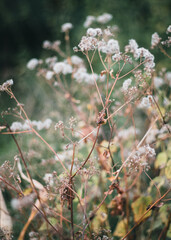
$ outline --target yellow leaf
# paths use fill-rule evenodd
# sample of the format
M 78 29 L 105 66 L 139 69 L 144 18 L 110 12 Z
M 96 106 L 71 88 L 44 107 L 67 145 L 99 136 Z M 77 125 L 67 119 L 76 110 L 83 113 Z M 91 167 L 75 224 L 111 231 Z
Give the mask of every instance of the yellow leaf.
M 168 179 L 171 179 L 171 161 L 170 159 L 167 163 L 167 165 L 165 169 L 165 174 Z
M 28 188 L 26 189 L 25 189 L 23 193 L 26 197 L 28 195 L 32 192 L 32 188 Z
M 126 233 L 126 227 L 127 221 L 128 220 L 124 219 L 123 220 L 118 222 L 115 230 L 113 235 L 119 237 L 123 237 Z
M 101 153 L 102 153 L 108 149 L 109 143 L 108 141 L 104 140 L 100 143 L 99 150 Z M 114 144 L 110 143 L 110 149 L 111 153 L 113 153 L 117 151 L 117 148 Z
M 162 152 L 158 154 L 157 157 L 157 158 L 155 162 L 155 168 L 163 168 L 165 165 L 167 161 L 167 156 L 166 152 Z
M 109 223 L 107 217 L 108 219 L 107 208 L 105 204 L 103 204 L 97 212 L 97 213 L 93 220 L 92 219 L 91 227 L 93 231 L 97 233 L 99 232 L 99 228 L 105 225 L 105 228 L 110 229 Z
M 145 196 L 141 197 L 140 197 L 135 201 L 131 204 L 132 210 L 133 208 L 134 217 L 134 221 L 137 222 L 142 216 L 146 211 L 147 208 L 150 203 L 151 205 L 152 200 L 151 196 L 143 197 Z M 151 211 L 149 212 L 145 215 L 143 219 L 144 219 L 150 216 L 151 215 Z

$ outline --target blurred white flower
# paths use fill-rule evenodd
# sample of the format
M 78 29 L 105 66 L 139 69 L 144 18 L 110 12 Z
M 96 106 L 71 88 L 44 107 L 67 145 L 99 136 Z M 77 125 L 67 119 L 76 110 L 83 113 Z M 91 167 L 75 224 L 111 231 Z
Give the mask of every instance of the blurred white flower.
M 0 91 L 4 91 L 9 87 L 13 85 L 13 80 L 11 79 L 9 80 L 8 80 L 1 85 L 0 86 Z
M 39 60 L 35 58 L 31 59 L 27 64 L 27 68 L 31 70 L 34 70 L 39 63 Z
M 158 77 L 154 77 L 154 84 L 155 88 L 158 88 L 162 86 L 164 82 L 162 78 Z
M 153 35 L 152 33 L 151 46 L 151 48 L 153 48 L 159 44 L 161 40 L 161 39 L 156 31 Z
M 46 40 L 43 42 L 43 48 L 47 49 L 51 48 L 51 44 L 52 45 L 50 41 Z
M 87 17 L 83 25 L 86 29 L 87 28 L 97 19 L 93 16 L 87 16 Z
M 61 26 L 61 31 L 64 32 L 65 32 L 73 28 L 73 25 L 70 23 L 66 23 Z
M 51 119 L 47 119 L 43 122 L 39 121 L 34 121 L 36 120 L 30 121 L 26 120 L 23 124 L 20 122 L 13 122 L 10 128 L 10 129 L 15 132 L 17 131 L 28 130 L 32 129 L 30 127 L 30 123 L 33 127 L 34 125 L 38 130 L 47 129 L 49 128 L 52 122 L 52 120 Z
M 167 29 L 167 33 L 170 33 L 171 31 L 171 25 L 169 25 Z
M 55 64 L 53 68 L 54 72 L 58 74 L 63 73 L 64 75 L 72 73 L 72 66 L 67 63 L 63 62 L 59 62 Z
M 77 65 L 79 65 L 83 63 L 83 60 L 79 57 L 75 55 L 73 55 L 72 57 L 71 55 L 71 60 L 72 64 Z
M 88 28 L 87 31 L 87 35 L 94 37 L 97 36 L 101 36 L 102 34 L 102 30 L 99 28 Z
M 110 21 L 113 17 L 112 15 L 108 13 L 105 13 L 97 17 L 96 21 L 97 19 L 97 23 L 98 22 L 102 24 L 105 24 Z
M 131 85 L 132 81 L 131 79 L 128 79 L 123 82 L 122 90 L 126 92 L 127 91 L 129 86 Z
M 53 186 L 54 182 L 53 178 L 53 174 L 49 173 L 48 174 L 47 172 L 43 178 L 47 185 L 48 184 L 51 186 Z
M 52 79 L 52 78 L 54 74 L 54 72 L 52 71 L 47 71 L 46 76 L 47 81 L 48 80 Z
M 117 40 L 111 39 L 106 43 L 104 42 L 100 42 L 102 43 L 98 45 L 100 46 L 98 47 L 101 52 L 108 54 L 119 54 L 120 50 L 119 44 Z
M 149 96 L 143 98 L 139 106 L 139 108 L 147 108 L 151 107 L 151 104 L 152 98 L 149 94 Z

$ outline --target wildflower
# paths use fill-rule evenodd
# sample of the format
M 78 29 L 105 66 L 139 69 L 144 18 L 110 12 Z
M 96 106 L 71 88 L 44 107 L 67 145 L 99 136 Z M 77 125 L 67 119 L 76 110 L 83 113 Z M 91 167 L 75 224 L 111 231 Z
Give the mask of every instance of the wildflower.
M 47 40 L 46 39 L 43 43 L 43 48 L 46 49 L 50 49 L 51 47 L 51 42 Z
M 167 32 L 165 33 L 171 33 L 171 25 L 169 25 L 167 29 Z
M 105 24 L 110 21 L 113 17 L 112 15 L 108 13 L 105 13 L 97 17 L 96 21 L 97 21 L 98 23 Z
M 134 39 L 130 39 L 129 41 L 129 45 L 125 46 L 125 52 L 129 52 L 133 53 L 134 57 L 136 56 L 136 52 L 138 48 L 138 44 L 137 43 Z
M 78 82 L 83 82 L 89 84 L 94 84 L 94 80 L 97 81 L 98 77 L 98 75 L 94 73 L 95 74 L 91 74 L 87 73 L 87 69 L 83 67 L 79 68 L 73 75 L 73 76 L 76 80 Z
M 106 43 L 108 44 L 101 44 L 103 45 L 99 46 L 99 50 L 103 52 L 103 53 L 110 54 L 119 54 L 120 50 L 118 41 L 113 39 L 111 39 Z
M 0 91 L 4 91 L 8 89 L 7 88 L 13 85 L 13 80 L 11 79 L 9 80 L 8 80 L 1 85 L 0 86 Z
M 136 59 L 143 57 L 145 60 L 144 66 L 148 69 L 150 69 L 154 68 L 155 64 L 154 61 L 154 57 L 147 49 L 143 48 L 139 48 L 136 50 L 135 57 L 136 55 Z
M 80 57 L 73 55 L 72 57 L 71 55 L 71 60 L 72 64 L 77 65 L 79 65 L 83 63 L 83 61 Z
M 72 73 L 72 66 L 64 62 L 59 62 L 55 64 L 53 68 L 54 72 L 58 74 L 63 73 L 64 75 Z
M 46 76 L 45 76 L 47 80 L 53 79 L 52 78 L 54 74 L 55 73 L 51 71 L 47 71 Z
M 31 70 L 34 70 L 39 63 L 39 60 L 35 58 L 31 59 L 27 64 L 27 68 Z
M 154 85 L 156 88 L 160 88 L 163 84 L 164 82 L 162 78 L 158 77 L 154 77 Z
M 151 105 L 152 97 L 150 96 L 146 97 L 144 97 L 141 102 L 139 106 L 141 108 L 147 108 L 151 107 Z
M 151 48 L 154 48 L 155 47 L 160 43 L 161 39 L 156 31 L 153 35 L 152 33 L 151 46 Z
M 123 82 L 122 90 L 126 92 L 128 89 L 128 88 L 131 84 L 132 80 L 130 79 L 128 79 Z
M 86 20 L 83 25 L 86 29 L 87 28 L 97 19 L 93 16 L 87 16 Z
M 47 119 L 43 122 L 39 121 L 30 121 L 26 120 L 23 124 L 20 122 L 13 122 L 10 128 L 13 132 L 25 130 L 30 130 L 30 128 L 31 130 L 30 125 L 35 126 L 38 130 L 47 129 L 49 128 L 52 122 L 52 120 L 51 119 Z
M 48 185 L 53 186 L 54 183 L 53 178 L 53 174 L 49 173 L 46 173 L 44 177 L 43 176 L 43 180 L 47 183 L 45 184 L 50 184 Z
M 74 27 L 73 26 L 71 23 L 66 23 L 61 26 L 61 30 L 62 32 L 66 32 Z
M 34 198 L 35 200 L 36 194 L 34 193 L 30 194 L 28 196 L 24 196 L 22 199 L 18 199 L 14 198 L 11 200 L 11 204 L 12 208 L 17 210 L 27 206 L 31 206 L 29 205 L 33 204 Z
M 122 60 L 123 58 L 122 59 L 122 54 L 121 53 L 117 53 L 112 56 L 112 60 L 117 62 Z
M 98 40 L 97 39 L 93 37 L 89 37 L 83 36 L 78 46 L 81 50 L 82 51 L 88 51 L 96 49 L 97 47 Z
M 50 68 L 54 68 L 53 67 L 57 61 L 59 59 L 55 56 L 51 57 L 50 57 L 45 60 L 46 64 L 48 64 Z
M 153 158 L 156 154 L 154 149 L 149 146 L 149 144 L 148 144 L 146 145 L 145 145 L 141 147 L 136 151 L 135 152 L 130 158 L 129 156 L 129 161 L 126 163 L 128 164 L 126 164 L 130 171 L 139 171 L 137 170 L 141 167 L 145 168 L 145 170 L 148 170 L 149 168 L 148 158 Z
M 139 134 L 140 133 L 139 129 L 135 129 L 132 125 L 132 127 L 130 127 L 126 129 L 120 130 L 118 133 L 118 137 L 122 139 L 122 140 L 126 140 L 132 136 L 133 136 L 136 134 L 134 133 Z M 117 141 L 117 136 L 116 139 Z
M 167 72 L 166 75 L 166 77 L 169 83 L 170 88 L 171 86 L 171 72 Z
M 105 36 L 113 36 L 113 35 L 109 27 L 106 28 L 106 30 L 105 28 L 103 32 Z
M 94 37 L 97 36 L 101 36 L 102 34 L 102 30 L 99 28 L 88 28 L 87 31 L 87 35 Z
M 159 130 L 157 129 L 153 129 L 151 130 L 149 135 L 147 135 L 146 139 L 146 143 L 150 144 L 156 141 L 156 136 L 159 132 Z

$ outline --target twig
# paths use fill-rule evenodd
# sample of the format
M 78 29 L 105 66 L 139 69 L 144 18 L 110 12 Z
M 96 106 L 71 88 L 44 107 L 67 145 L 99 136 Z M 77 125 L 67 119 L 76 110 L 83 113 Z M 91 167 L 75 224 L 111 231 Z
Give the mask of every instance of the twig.
M 140 218 L 137 222 L 130 230 L 122 239 L 123 240 L 132 232 L 135 228 L 136 227 L 141 223 L 145 215 L 159 202 L 171 191 L 171 187 L 170 189 L 168 189 L 166 193 L 152 204 L 149 208 Z
M 98 137 L 100 126 L 100 124 L 97 129 L 97 132 L 96 137 L 93 144 L 92 148 L 87 157 L 83 164 L 82 164 L 76 172 L 72 175 L 71 179 L 73 179 L 77 174 L 85 165 L 89 159 L 93 151 Z

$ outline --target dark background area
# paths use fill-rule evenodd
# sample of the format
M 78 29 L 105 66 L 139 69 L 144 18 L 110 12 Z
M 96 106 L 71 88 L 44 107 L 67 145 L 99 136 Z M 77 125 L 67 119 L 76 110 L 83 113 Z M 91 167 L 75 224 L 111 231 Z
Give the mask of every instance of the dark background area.
M 157 31 L 160 34 L 164 32 L 170 23 L 171 9 L 171 0 L 145 0 L 141 1 L 137 0 L 122 0 L 118 1 L 106 0 L 101 1 L 95 0 L 62 0 L 17 0 L 13 1 L 9 0 L 1 0 L 0 3 L 0 45 L 1 49 L 0 60 L 0 64 L 1 68 L 0 73 L 0 78 L 2 82 L 7 79 L 10 78 L 18 77 L 21 73 L 22 68 L 30 58 L 36 57 L 40 58 L 42 54 L 42 42 L 47 39 L 52 40 L 61 39 L 61 25 L 66 22 L 71 22 L 74 26 L 72 33 L 72 46 L 77 45 L 83 32 L 82 25 L 85 20 L 87 15 L 92 15 L 97 16 L 105 12 L 107 12 L 113 15 L 113 20 L 109 23 L 118 25 L 120 29 L 119 38 L 122 45 L 127 43 L 128 39 L 135 38 L 140 46 L 150 47 L 151 34 Z

